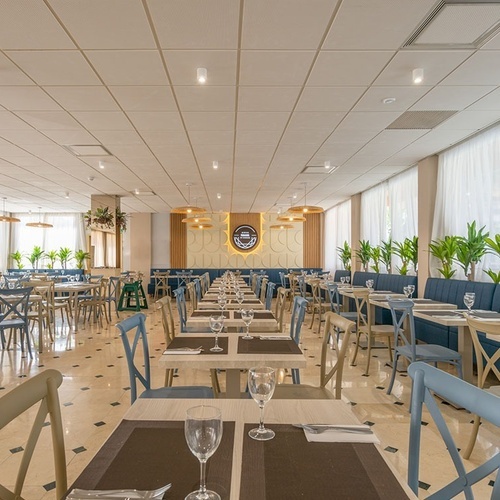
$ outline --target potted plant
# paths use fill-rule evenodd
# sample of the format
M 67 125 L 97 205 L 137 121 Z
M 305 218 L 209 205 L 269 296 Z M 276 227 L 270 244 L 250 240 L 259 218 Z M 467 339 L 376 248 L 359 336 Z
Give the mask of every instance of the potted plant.
M 444 239 L 433 240 L 429 245 L 429 252 L 435 257 L 441 261 L 441 268 L 437 271 L 446 279 L 451 279 L 456 272 L 457 271 L 452 268 L 458 247 L 458 236 L 445 236 Z
M 58 252 L 55 250 L 50 250 L 52 251 L 45 252 L 44 257 L 49 260 L 49 264 L 48 262 L 47 267 L 49 269 L 54 269 L 55 263 L 58 258 Z
M 494 239 L 487 237 L 485 241 L 488 248 L 487 253 L 494 254 L 500 257 L 500 234 L 496 234 Z M 492 269 L 484 270 L 484 271 L 492 280 L 496 284 L 500 284 L 500 272 L 496 272 Z
M 119 208 L 116 208 L 115 213 L 115 220 L 116 226 L 119 230 L 121 233 L 126 231 L 127 230 L 127 226 L 129 215 L 126 213 L 119 210 Z
M 337 247 L 337 253 L 340 259 L 345 270 L 351 271 L 351 248 L 348 242 L 346 241 L 345 240 L 343 246 L 341 246 Z
M 99 207 L 93 212 L 89 209 L 83 216 L 87 229 L 91 228 L 92 225 L 98 226 L 102 228 L 111 229 L 114 227 L 114 214 L 110 211 L 109 207 Z
M 399 256 L 402 262 L 401 266 L 398 270 L 401 275 L 407 275 L 409 268 L 409 263 L 411 262 L 413 255 L 413 249 L 412 242 L 409 238 L 405 238 L 404 242 L 394 242 L 393 253 L 398 256 Z
M 486 226 L 484 226 L 477 231 L 475 220 L 471 223 L 467 223 L 467 236 L 463 237 L 458 237 L 458 246 L 455 260 L 463 270 L 469 281 L 474 281 L 475 277 L 475 266 L 487 252 L 486 240 L 489 236 L 489 232 L 482 233 Z
M 413 238 L 407 238 L 409 241 L 409 246 L 411 253 L 410 261 L 412 264 L 415 273 L 417 272 L 418 262 L 418 236 L 414 236 Z
M 374 272 L 379 273 L 380 273 L 381 252 L 381 250 L 380 246 L 375 246 L 371 248 L 371 256 L 370 256 L 373 263 L 373 268 Z
M 368 240 L 359 240 L 359 248 L 356 252 L 356 255 L 360 262 L 362 266 L 362 271 L 368 271 L 368 268 L 371 257 L 371 252 L 372 248 Z
M 22 260 L 24 256 L 23 255 L 18 249 L 17 251 L 10 254 L 10 258 L 14 261 L 15 261 L 18 269 L 23 269 L 24 267 Z
M 72 259 L 72 251 L 70 248 L 66 247 L 61 247 L 58 252 L 58 257 L 61 263 L 61 267 L 66 270 L 68 261 Z
M 77 269 L 85 269 L 85 261 L 90 259 L 90 253 L 80 249 L 80 250 L 75 251 L 74 258 L 76 261 L 76 265 Z
M 32 269 L 39 269 L 39 263 L 40 259 L 44 256 L 44 251 L 42 250 L 40 246 L 34 246 L 32 251 L 30 255 L 28 255 L 28 260 L 30 261 Z
M 392 274 L 392 261 L 393 247 L 393 243 L 390 237 L 389 240 L 385 242 L 383 241 L 380 246 L 380 250 L 381 254 L 380 258 L 381 262 L 385 265 L 388 274 Z

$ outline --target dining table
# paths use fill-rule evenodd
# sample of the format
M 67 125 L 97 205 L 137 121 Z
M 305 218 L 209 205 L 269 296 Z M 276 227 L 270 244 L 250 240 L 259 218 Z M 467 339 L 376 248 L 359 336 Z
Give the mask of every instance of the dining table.
M 259 409 L 255 401 L 239 399 L 139 399 L 134 403 L 110 436 L 70 488 L 93 489 L 127 489 L 152 490 L 171 483 L 164 500 L 180 500 L 199 487 L 199 461 L 190 451 L 185 441 L 184 426 L 187 409 L 200 405 L 210 405 L 220 409 L 222 417 L 222 437 L 219 447 L 207 462 L 207 487 L 217 492 L 223 500 L 263 500 L 312 498 L 359 499 L 413 499 L 417 498 L 387 460 L 374 434 L 372 439 L 362 439 L 355 433 L 347 434 L 347 440 L 339 438 L 345 433 L 328 432 L 330 438 L 310 441 L 311 433 L 293 425 L 301 423 L 355 426 L 360 424 L 349 405 L 339 400 L 270 400 L 265 407 L 264 424 L 277 434 L 270 441 L 255 441 L 248 436 L 248 431 L 259 423 Z
M 219 346 L 223 348 L 223 352 L 213 352 L 209 349 L 215 345 L 215 334 L 207 334 L 182 333 L 176 336 L 159 359 L 159 367 L 166 369 L 222 369 L 226 371 L 226 398 L 241 398 L 241 390 L 240 371 L 262 365 L 270 366 L 274 368 L 305 368 L 307 364 L 307 359 L 298 345 L 286 334 L 252 334 L 253 340 L 243 339 L 242 335 L 236 333 L 219 335 L 218 340 Z M 182 352 L 183 349 L 196 349 L 201 352 L 194 354 Z
M 209 331 L 209 320 L 211 316 L 223 314 L 225 318 L 224 323 L 224 327 L 235 328 L 241 328 L 246 326 L 242 319 L 239 309 L 230 309 L 222 310 L 218 308 L 212 309 L 197 309 L 187 318 L 186 325 L 188 328 L 196 329 L 205 328 Z M 260 331 L 276 331 L 278 327 L 278 323 L 272 311 L 264 310 L 254 310 L 254 317 L 251 323 L 252 326 Z M 253 309 L 253 304 L 243 309 Z
M 78 296 L 81 294 L 93 293 L 100 285 L 99 283 L 77 282 L 63 282 L 61 283 L 55 283 L 54 288 L 55 294 L 58 296 L 65 295 L 69 295 L 69 300 L 71 311 L 76 313 L 77 307 Z M 74 315 L 73 328 L 75 332 L 78 331 L 78 323 Z

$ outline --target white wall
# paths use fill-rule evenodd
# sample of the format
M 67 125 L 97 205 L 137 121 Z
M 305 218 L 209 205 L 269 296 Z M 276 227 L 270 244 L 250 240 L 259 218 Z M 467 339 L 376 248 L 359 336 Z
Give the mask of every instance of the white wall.
M 170 214 L 160 213 L 152 214 L 152 238 L 153 242 L 152 247 L 152 268 L 170 268 Z

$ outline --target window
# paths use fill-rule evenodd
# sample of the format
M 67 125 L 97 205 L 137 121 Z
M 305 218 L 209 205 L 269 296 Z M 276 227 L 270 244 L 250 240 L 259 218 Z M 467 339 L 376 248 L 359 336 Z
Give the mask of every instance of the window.
M 338 256 L 337 247 L 342 246 L 346 240 L 350 245 L 351 235 L 351 201 L 349 200 L 332 208 L 325 213 L 325 269 L 333 272 L 338 269 L 342 269 L 342 264 Z

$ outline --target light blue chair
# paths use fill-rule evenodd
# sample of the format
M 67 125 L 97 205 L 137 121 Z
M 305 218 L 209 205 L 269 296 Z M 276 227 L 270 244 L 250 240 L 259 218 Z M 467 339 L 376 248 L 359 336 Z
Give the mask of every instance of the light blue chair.
M 180 330 L 183 334 L 187 332 L 187 328 L 186 324 L 187 320 L 187 309 L 185 295 L 185 287 L 180 287 L 173 291 L 175 297 L 179 318 L 180 326 Z
M 255 289 L 254 293 L 258 298 L 260 295 L 261 288 L 263 279 L 264 279 L 264 275 L 260 274 L 257 277 Z M 256 274 L 255 272 L 254 274 Z
M 137 399 L 137 380 L 146 388 L 139 396 L 139 398 L 214 398 L 213 390 L 209 387 L 194 386 L 174 387 L 163 387 L 156 389 L 151 389 L 151 380 L 148 343 L 145 324 L 146 316 L 142 313 L 138 313 L 117 324 L 124 347 L 129 371 L 131 394 L 131 404 Z M 138 345 L 142 345 L 143 355 L 143 373 L 135 364 L 134 359 Z M 133 338 L 131 342 L 128 336 L 129 332 L 132 332 Z
M 331 311 L 351 321 L 357 322 L 357 311 L 347 311 L 345 312 L 340 310 L 340 295 L 338 291 L 338 285 L 334 283 L 327 283 L 327 289 L 328 293 L 330 302 Z
M 387 394 L 391 393 L 395 379 L 397 368 L 398 359 L 402 356 L 406 358 L 412 363 L 418 361 L 433 363 L 437 366 L 437 362 L 445 362 L 450 363 L 456 366 L 460 378 L 463 378 L 462 373 L 462 360 L 461 355 L 457 352 L 444 346 L 431 344 L 423 344 L 417 345 L 416 341 L 413 311 L 414 301 L 407 299 L 389 299 L 388 303 L 390 307 L 394 328 L 394 360 L 391 378 Z M 408 325 L 410 337 L 408 338 L 403 330 L 403 325 Z
M 108 305 L 108 316 L 111 320 L 111 304 L 113 301 L 117 318 L 119 318 L 119 315 L 117 306 L 117 302 L 119 298 L 120 293 L 120 277 L 111 276 L 109 279 L 109 282 L 106 295 L 105 300 Z
M 409 365 L 408 372 L 413 380 L 408 467 L 408 483 L 411 489 L 418 495 L 419 474 L 419 459 L 421 443 L 422 415 L 422 408 L 424 403 L 430 413 L 447 448 L 458 474 L 457 478 L 427 498 L 427 500 L 448 500 L 463 492 L 467 500 L 474 498 L 471 486 L 500 468 L 500 453 L 496 453 L 493 457 L 471 471 L 467 472 L 458 451 L 457 447 L 435 400 L 432 393 L 436 394 L 450 402 L 475 414 L 497 426 L 500 426 L 500 397 L 487 392 L 445 372 L 423 362 L 416 362 Z M 492 491 L 491 499 L 496 500 L 500 499 L 500 480 L 498 474 Z
M 197 300 L 197 302 L 201 301 L 202 297 L 201 288 L 201 282 L 199 278 L 195 278 L 193 281 L 195 289 Z
M 301 333 L 301 329 L 305 316 L 307 305 L 307 301 L 301 297 L 298 296 L 294 298 L 292 309 L 290 324 L 290 337 L 295 341 L 297 345 L 300 343 Z M 292 371 L 292 380 L 294 384 L 300 384 L 300 374 L 299 369 L 293 368 Z
M 272 282 L 268 282 L 267 287 L 265 301 L 265 309 L 267 310 L 271 310 L 272 302 L 274 291 L 276 284 Z

